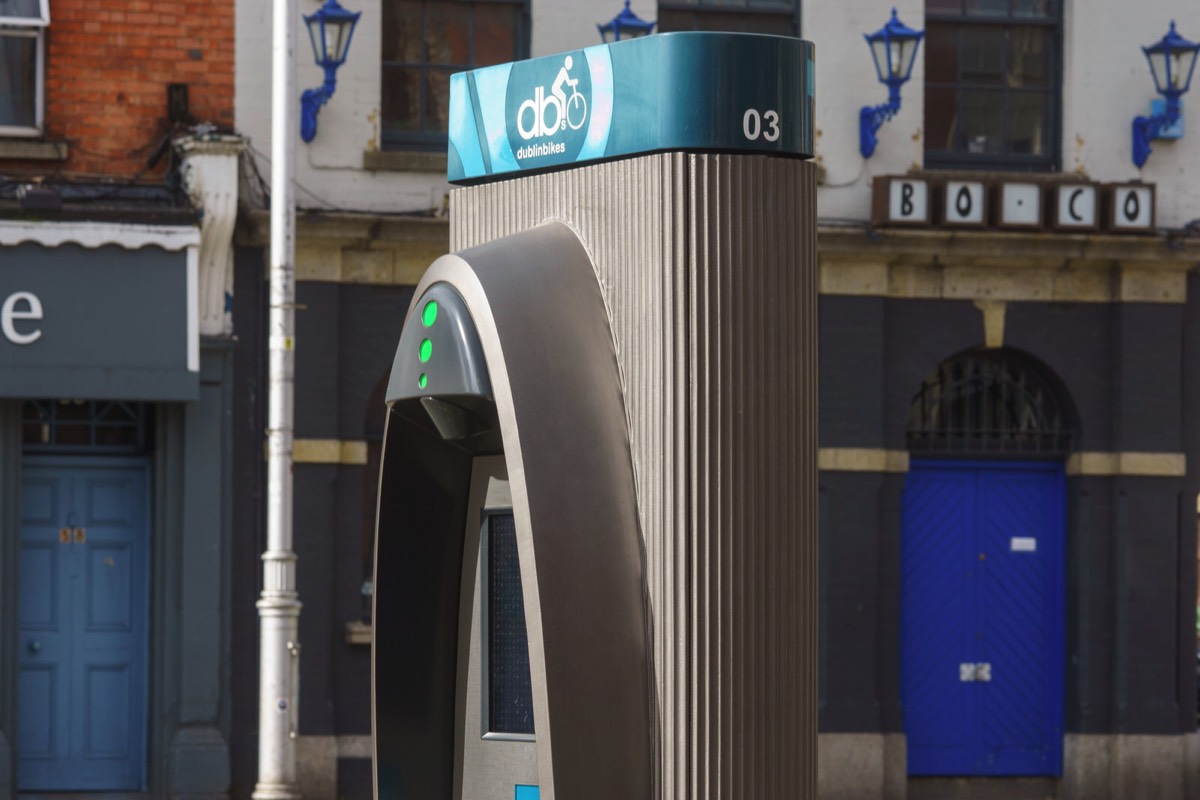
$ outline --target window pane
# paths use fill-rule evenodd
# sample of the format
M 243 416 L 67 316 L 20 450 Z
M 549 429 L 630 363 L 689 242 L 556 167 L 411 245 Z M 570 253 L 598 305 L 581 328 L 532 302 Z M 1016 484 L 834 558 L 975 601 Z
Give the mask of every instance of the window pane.
M 1052 0 L 1015 0 L 1013 12 L 1015 17 L 1030 18 L 1049 19 L 1053 18 L 1056 12 L 1056 3 Z
M 20 18 L 34 21 L 42 19 L 41 8 L 39 0 L 3 0 L 0 4 L 0 17 Z
M 420 105 L 421 73 L 420 69 L 384 66 L 382 86 L 382 114 L 385 121 L 385 132 L 420 131 Z
M 0 36 L 0 125 L 27 127 L 36 127 L 35 99 L 37 87 L 36 38 L 28 36 Z
M 951 25 L 931 25 L 927 27 L 925 61 L 925 79 L 928 84 L 954 84 L 958 82 L 958 28 Z
M 424 131 L 432 133 L 446 133 L 448 129 L 448 116 L 450 76 L 454 70 L 450 69 L 430 69 L 427 73 L 425 119 Z
M 527 54 L 523 31 L 527 23 L 527 0 L 490 0 L 486 2 L 467 0 L 385 0 L 383 5 L 382 58 L 383 97 L 381 110 L 385 147 L 408 143 L 421 147 L 435 147 L 447 128 L 447 112 L 449 101 L 449 77 L 453 72 L 517 60 Z
M 1006 165 L 1054 167 L 1059 134 L 1058 121 L 1060 99 L 1058 66 L 1062 7 L 1060 0 L 926 0 L 926 13 L 933 17 L 926 29 L 924 126 L 927 155 L 936 166 L 993 168 Z M 961 8 L 963 16 L 953 19 Z M 946 21 L 937 22 L 939 13 Z
M 795 35 L 794 20 L 790 13 L 786 15 L 764 14 L 745 14 L 711 11 L 700 13 L 678 11 L 660 10 L 656 30 L 660 32 L 695 31 L 716 31 L 769 34 L 787 36 Z
M 953 151 L 960 148 L 955 140 L 957 119 L 957 90 L 953 88 L 927 88 L 925 94 L 925 115 L 926 149 L 941 151 Z
M 943 14 L 961 15 L 962 11 L 962 4 L 963 0 L 926 0 L 926 15 Z
M 384 20 L 381 45 L 381 59 L 385 62 L 416 64 L 422 62 L 421 5 L 420 0 L 392 0 L 389 13 L 384 13 Z
M 464 3 L 429 2 L 426 6 L 426 23 L 425 27 L 426 43 L 429 63 L 465 65 L 470 65 L 470 6 Z
M 1016 154 L 1033 155 L 1043 155 L 1047 153 L 1048 127 L 1048 96 L 1040 92 L 1021 92 L 1010 95 L 1010 144 L 1009 151 Z
M 997 154 L 1006 152 L 1004 137 L 1004 93 L 1000 91 L 974 90 L 962 90 L 959 96 L 959 125 L 961 133 L 963 149 L 969 154 Z
M 498 733 L 533 734 L 532 695 L 527 633 L 517 547 L 514 515 L 510 514 L 492 514 L 488 517 L 487 554 L 487 595 L 488 622 L 487 629 L 488 731 Z
M 1004 28 L 993 26 L 972 26 L 963 28 L 962 67 L 961 81 L 965 83 L 999 85 L 1005 84 L 1005 44 L 1006 32 Z
M 657 20 L 656 31 L 662 33 L 695 30 L 695 15 L 689 12 L 660 9 Z
M 795 31 L 793 17 L 787 16 L 769 14 L 758 14 L 742 16 L 743 27 L 739 28 L 739 32 L 785 36 L 793 36 Z M 733 30 L 732 28 L 726 27 L 720 30 Z
M 979 16 L 986 17 L 1007 16 L 1009 11 L 1009 0 L 965 0 L 966 12 L 968 16 Z
M 517 10 L 511 6 L 495 5 L 477 5 L 475 11 L 475 66 L 488 66 L 515 60 L 517 56 L 515 48 L 518 20 Z
M 1049 56 L 1051 37 L 1050 31 L 1036 27 L 1013 27 L 1010 33 L 1010 86 L 1046 86 L 1049 81 Z

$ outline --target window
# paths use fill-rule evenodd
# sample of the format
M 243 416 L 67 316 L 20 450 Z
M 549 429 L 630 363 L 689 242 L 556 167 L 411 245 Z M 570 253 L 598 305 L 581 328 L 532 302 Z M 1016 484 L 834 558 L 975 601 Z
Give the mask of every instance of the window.
M 528 0 L 385 0 L 383 7 L 382 65 L 382 143 L 385 148 L 444 149 L 446 142 L 450 74 L 464 70 L 517 60 L 528 56 Z
M 1059 149 L 1061 10 L 1059 0 L 926 0 L 925 100 L 926 167 L 1057 169 Z
M 44 29 L 49 23 L 48 0 L 0 0 L 0 136 L 21 136 L 36 135 L 41 132 L 43 108 Z
M 73 400 L 27 400 L 22 405 L 22 440 L 24 453 L 61 455 L 78 453 L 124 455 L 140 455 L 152 451 L 152 406 L 144 403 L 113 401 Z
M 799 0 L 659 0 L 656 32 L 695 31 L 721 31 L 796 36 L 800 35 Z

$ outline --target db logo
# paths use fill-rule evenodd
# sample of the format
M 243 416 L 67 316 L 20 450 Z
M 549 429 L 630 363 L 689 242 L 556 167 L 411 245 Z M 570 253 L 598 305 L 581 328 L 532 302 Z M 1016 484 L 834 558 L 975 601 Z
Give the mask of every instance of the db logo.
M 519 134 L 525 140 L 550 136 L 564 129 L 579 130 L 586 120 L 588 103 L 577 87 L 579 79 L 571 79 L 569 72 L 573 65 L 573 57 L 567 56 L 547 96 L 544 85 L 536 87 L 533 99 L 526 99 L 519 107 L 516 121 Z M 568 97 L 563 85 L 570 87 L 572 93 Z

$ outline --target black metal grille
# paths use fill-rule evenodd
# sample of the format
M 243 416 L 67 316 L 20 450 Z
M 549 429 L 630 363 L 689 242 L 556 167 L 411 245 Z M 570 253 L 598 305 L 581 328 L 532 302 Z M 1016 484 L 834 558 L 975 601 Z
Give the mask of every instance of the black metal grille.
M 909 451 L 926 453 L 977 454 L 1015 453 L 1037 455 L 1060 455 L 1071 451 L 1073 424 L 1060 393 L 1040 370 L 1006 353 L 973 353 L 957 356 L 942 363 L 926 380 L 912 401 L 907 435 Z
M 150 450 L 149 404 L 132 402 L 75 400 L 30 400 L 24 402 L 22 413 L 22 439 L 24 452 L 50 454 L 143 454 Z

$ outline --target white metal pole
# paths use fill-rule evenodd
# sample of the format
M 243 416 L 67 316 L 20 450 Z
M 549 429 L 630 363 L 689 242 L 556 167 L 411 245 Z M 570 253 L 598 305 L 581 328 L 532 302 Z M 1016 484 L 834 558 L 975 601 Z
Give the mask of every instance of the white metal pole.
M 301 605 L 296 590 L 296 556 L 293 550 L 293 486 L 292 479 L 294 396 L 295 220 L 293 182 L 297 97 L 294 90 L 293 0 L 273 0 L 272 140 L 271 227 L 268 394 L 267 548 L 263 555 L 263 588 L 258 605 L 260 620 L 260 679 L 259 778 L 252 796 L 257 800 L 297 800 L 295 739 L 298 734 L 299 641 L 298 624 Z

